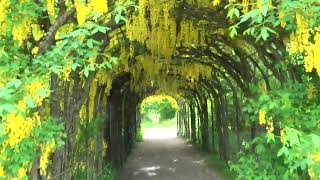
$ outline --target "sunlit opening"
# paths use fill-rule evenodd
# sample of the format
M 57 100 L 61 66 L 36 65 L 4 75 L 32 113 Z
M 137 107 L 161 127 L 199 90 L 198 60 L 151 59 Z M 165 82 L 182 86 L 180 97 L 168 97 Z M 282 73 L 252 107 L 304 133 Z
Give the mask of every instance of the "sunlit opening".
M 140 106 L 140 110 L 142 118 L 141 127 L 141 139 L 160 139 L 177 138 L 177 124 L 176 117 L 178 108 L 178 104 L 176 100 L 172 97 L 167 95 L 154 95 L 148 97 L 143 100 Z

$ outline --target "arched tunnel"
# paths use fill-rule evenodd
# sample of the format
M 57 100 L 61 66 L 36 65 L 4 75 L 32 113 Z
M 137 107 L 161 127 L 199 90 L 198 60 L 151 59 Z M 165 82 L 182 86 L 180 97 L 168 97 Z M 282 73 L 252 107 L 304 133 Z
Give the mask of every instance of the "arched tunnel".
M 274 38 L 268 43 L 258 43 L 252 38 L 239 36 L 235 39 L 230 38 L 228 32 L 229 25 L 224 17 L 226 16 L 222 6 L 212 8 L 193 3 L 172 1 L 156 4 L 161 7 L 173 6 L 161 11 L 153 9 L 153 1 L 144 6 L 140 4 L 139 13 L 128 20 L 127 25 L 127 35 L 130 41 L 122 40 L 124 31 L 113 32 L 110 38 L 110 48 L 115 54 L 119 54 L 119 64 L 115 65 L 112 71 L 99 71 L 95 74 L 90 74 L 88 82 L 94 82 L 95 86 L 92 93 L 92 84 L 85 89 L 85 94 L 94 94 L 94 114 L 104 112 L 107 116 L 100 130 L 107 145 L 106 161 L 118 168 L 123 165 L 133 146 L 141 121 L 137 107 L 146 96 L 157 94 L 167 94 L 175 98 L 179 102 L 180 108 L 178 115 L 178 134 L 196 144 L 199 144 L 204 151 L 218 153 L 221 159 L 227 162 L 240 150 L 243 141 L 249 141 L 255 138 L 259 130 L 258 122 L 247 123 L 241 110 L 244 97 L 254 97 L 256 92 L 249 87 L 253 85 L 258 85 L 262 92 L 266 92 L 276 86 L 280 86 L 290 79 L 294 79 L 294 74 L 289 73 L 295 70 L 289 67 L 289 71 L 283 71 L 276 66 L 285 56 L 285 46 L 282 41 Z M 171 12 L 168 18 L 164 15 L 165 11 Z M 146 29 L 140 29 L 144 24 Z M 231 148 L 230 138 L 233 146 L 237 146 Z M 89 100 L 88 107 L 92 106 Z M 96 159 L 103 161 L 101 157 Z M 140 18 L 145 18 L 142 22 Z M 128 31 L 131 27 L 133 31 Z
M 254 155 L 249 163 L 262 162 L 271 162 L 275 159 L 263 159 L 262 155 L 269 147 L 273 153 L 275 146 L 279 149 L 280 145 L 270 145 L 270 141 L 280 141 L 283 132 L 279 114 L 270 115 L 287 105 L 293 109 L 303 107 L 298 103 L 307 97 L 304 85 L 300 90 L 297 84 L 319 84 L 313 80 L 319 78 L 314 71 L 308 74 L 315 79 L 307 81 L 303 65 L 290 61 L 287 44 L 290 33 L 277 29 L 279 34 L 258 40 L 252 36 L 239 34 L 230 38 L 230 28 L 236 21 L 230 17 L 230 8 L 226 7 L 232 1 L 192 0 L 168 0 L 164 1 L 150 0 L 126 1 L 108 0 L 107 12 L 90 15 L 90 11 L 102 11 L 98 1 L 90 5 L 91 1 L 77 1 L 53 3 L 56 13 L 53 17 L 51 11 L 40 12 L 35 21 L 43 32 L 42 37 L 38 39 L 31 37 L 33 32 L 23 39 L 14 35 L 5 37 L 26 42 L 23 48 L 32 59 L 26 65 L 41 78 L 36 79 L 44 86 L 48 87 L 50 93 L 35 103 L 27 114 L 37 111 L 43 119 L 50 119 L 37 129 L 41 133 L 31 136 L 38 139 L 43 135 L 47 138 L 29 147 L 34 154 L 22 160 L 8 160 L 8 154 L 0 156 L 0 171 L 6 171 L 10 180 L 18 172 L 25 172 L 33 179 L 104 179 L 107 168 L 120 171 L 136 144 L 136 139 L 141 123 L 139 106 L 146 96 L 164 94 L 173 97 L 180 104 L 177 116 L 177 131 L 179 136 L 209 154 L 215 154 L 226 164 L 240 160 L 239 152 Z M 293 88 L 293 93 L 304 90 L 297 103 L 289 102 L 294 95 L 287 95 L 284 99 L 278 100 L 284 93 L 278 90 L 282 88 L 288 91 Z M 292 170 L 300 177 L 308 177 L 308 172 L 302 168 Z M 268 143 L 262 145 L 256 143 L 262 141 L 260 137 L 267 134 Z M 243 32 L 250 23 L 239 24 L 238 31 Z M 3 169 L 1 164 L 17 164 L 17 167 Z M 1 149 L 14 149 L 21 146 L 8 144 Z M 48 139 L 53 139 L 54 145 L 46 151 L 44 146 L 50 144 Z M 309 132 L 316 127 L 315 123 L 307 126 Z M 264 0 L 262 6 L 270 7 L 269 0 Z M 26 93 L 38 87 L 26 86 Z M 7 121 L 6 115 L 0 114 L 0 120 Z M 287 145 L 283 143 L 288 152 L 294 144 Z M 20 148 L 20 154 L 26 153 L 28 148 Z M 270 116 L 266 119 L 266 113 L 263 108 L 269 110 Z M 15 29 L 15 22 L 6 26 Z M 19 51 L 8 51 L 9 56 Z M 245 12 L 237 10 L 244 16 L 237 15 L 245 18 Z M 302 110 L 311 111 L 310 105 Z M 295 127 L 299 129 L 302 125 L 298 123 Z M 246 170 L 236 168 L 237 172 Z M 0 91 L 3 83 L 0 79 Z M 294 132 L 286 128 L 287 133 Z M 0 68 L 0 75 L 5 77 Z M 281 163 L 285 168 L 288 163 Z M 240 4 L 248 1 L 242 0 Z M 31 106 L 29 101 L 27 107 Z

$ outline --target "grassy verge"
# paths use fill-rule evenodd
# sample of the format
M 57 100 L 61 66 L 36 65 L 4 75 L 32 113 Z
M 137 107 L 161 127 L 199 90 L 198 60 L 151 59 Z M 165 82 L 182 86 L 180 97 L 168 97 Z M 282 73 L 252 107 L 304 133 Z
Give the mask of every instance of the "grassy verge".
M 143 136 L 144 132 L 143 134 L 143 128 L 139 128 L 137 134 L 136 138 L 136 142 L 142 142 L 143 140 Z
M 235 175 L 233 172 L 231 172 L 228 166 L 224 161 L 220 160 L 218 156 L 215 154 L 208 154 L 204 156 L 210 168 L 214 169 L 215 171 L 218 175 L 220 177 L 224 180 L 231 180 L 235 179 L 236 176 Z

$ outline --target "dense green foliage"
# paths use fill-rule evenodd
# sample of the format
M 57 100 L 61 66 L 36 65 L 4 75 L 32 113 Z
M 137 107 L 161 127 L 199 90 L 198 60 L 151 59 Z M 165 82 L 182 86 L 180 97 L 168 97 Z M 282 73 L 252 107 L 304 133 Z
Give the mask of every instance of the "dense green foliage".
M 165 99 L 164 100 L 151 102 L 145 103 L 141 108 L 143 116 L 145 117 L 144 120 L 151 121 L 164 121 L 169 120 L 175 118 L 177 110 L 171 103 L 169 100 Z
M 143 120 L 149 121 L 157 123 L 170 120 L 176 117 L 176 113 L 178 109 L 178 105 L 176 101 L 173 97 L 164 95 L 156 95 L 154 96 L 150 96 L 144 99 L 141 104 L 140 107 L 141 112 L 143 116 Z

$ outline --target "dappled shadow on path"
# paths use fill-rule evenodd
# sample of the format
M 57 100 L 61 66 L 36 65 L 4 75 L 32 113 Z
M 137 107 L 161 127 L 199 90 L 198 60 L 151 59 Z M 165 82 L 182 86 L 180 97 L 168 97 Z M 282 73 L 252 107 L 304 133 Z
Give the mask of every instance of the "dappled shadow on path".
M 151 128 L 145 131 L 145 137 L 143 142 L 139 143 L 137 147 L 133 151 L 133 153 L 129 156 L 128 160 L 120 174 L 120 180 L 145 180 L 149 179 L 156 180 L 218 180 L 217 175 L 212 170 L 208 168 L 204 160 L 194 148 L 183 139 L 176 137 L 176 131 L 170 128 Z

